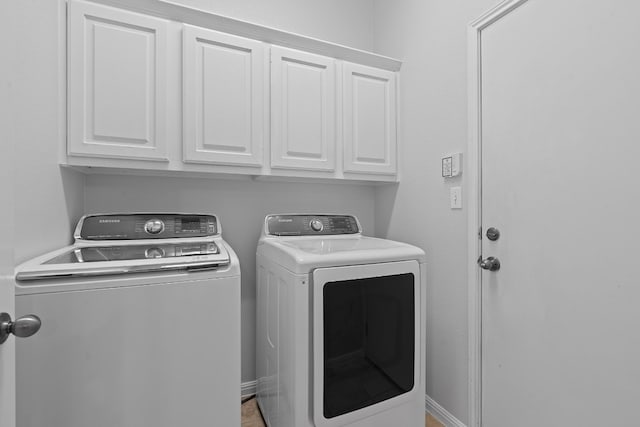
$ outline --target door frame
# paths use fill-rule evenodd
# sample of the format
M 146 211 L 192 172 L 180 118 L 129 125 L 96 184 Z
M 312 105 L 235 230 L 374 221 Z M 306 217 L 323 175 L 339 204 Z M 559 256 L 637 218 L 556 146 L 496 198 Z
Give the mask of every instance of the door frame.
M 481 237 L 482 217 L 482 96 L 482 32 L 487 28 L 528 1 L 529 0 L 506 0 L 486 12 L 468 25 L 467 37 L 468 43 L 468 123 L 467 169 L 468 207 L 468 307 L 468 427 L 482 427 L 482 277 L 476 261 L 481 257 L 482 243 Z
M 16 118 L 16 112 L 11 102 L 16 96 L 18 89 L 14 83 L 17 77 L 13 65 L 18 55 L 18 43 L 11 40 L 17 35 L 23 35 L 18 30 L 20 23 L 20 19 L 15 19 L 16 15 L 21 16 L 22 12 L 16 2 L 1 2 L 0 7 L 0 14 L 15 17 L 7 25 L 3 25 L 0 29 L 0 51 L 7 52 L 8 66 L 0 69 L 0 142 L 0 197 L 5 204 L 0 215 L 1 226 L 0 249 L 0 312 L 7 312 L 15 320 L 14 278 L 13 274 L 15 253 L 14 237 L 15 197 L 15 156 L 14 151 L 15 135 L 18 130 L 15 124 Z M 0 427 L 16 427 L 15 377 L 15 337 L 8 337 L 6 341 L 0 345 Z

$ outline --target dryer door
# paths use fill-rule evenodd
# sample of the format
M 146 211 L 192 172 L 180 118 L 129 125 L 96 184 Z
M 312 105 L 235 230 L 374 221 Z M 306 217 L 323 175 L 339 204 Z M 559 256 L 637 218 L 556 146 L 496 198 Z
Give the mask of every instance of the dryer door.
M 313 273 L 313 412 L 315 425 L 319 427 L 344 425 L 388 409 L 412 399 L 419 383 L 420 353 L 420 281 L 419 264 L 415 261 L 398 262 L 316 269 Z

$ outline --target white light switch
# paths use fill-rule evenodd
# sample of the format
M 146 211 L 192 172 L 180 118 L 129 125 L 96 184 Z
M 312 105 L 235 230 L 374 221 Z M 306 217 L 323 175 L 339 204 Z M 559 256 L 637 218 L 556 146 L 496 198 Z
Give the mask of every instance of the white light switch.
M 450 205 L 451 209 L 462 209 L 462 198 L 461 187 L 451 187 L 450 190 Z

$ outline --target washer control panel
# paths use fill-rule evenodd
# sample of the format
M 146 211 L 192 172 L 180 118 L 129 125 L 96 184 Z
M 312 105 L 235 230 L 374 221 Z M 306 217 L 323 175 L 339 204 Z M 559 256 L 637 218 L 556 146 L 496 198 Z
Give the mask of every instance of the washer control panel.
M 219 224 L 216 216 L 212 215 L 188 214 L 139 214 L 119 214 L 89 215 L 82 218 L 79 223 L 75 235 L 76 239 L 89 240 L 130 240 L 199 237 L 199 238 L 213 236 L 219 234 Z
M 269 215 L 266 219 L 266 230 L 267 234 L 277 236 L 301 236 L 324 235 L 356 234 L 361 232 L 359 224 L 356 218 L 350 215 L 313 215 L 291 214 L 282 214 L 280 215 Z

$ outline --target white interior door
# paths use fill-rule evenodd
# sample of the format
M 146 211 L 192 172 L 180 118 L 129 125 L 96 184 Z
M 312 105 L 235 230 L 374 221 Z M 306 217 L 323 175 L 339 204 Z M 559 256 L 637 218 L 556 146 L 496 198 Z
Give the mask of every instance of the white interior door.
M 14 317 L 14 296 L 13 273 L 14 264 L 13 243 L 14 204 L 13 189 L 14 175 L 13 160 L 13 138 L 10 126 L 13 122 L 11 111 L 11 67 L 1 66 L 0 71 L 0 142 L 0 198 L 0 263 L 0 312 L 5 312 Z M 0 427 L 15 427 L 15 354 L 14 339 L 11 337 L 0 346 Z M 0 26 L 0 50 L 9 65 L 16 54 L 15 45 L 11 36 L 16 25 L 15 20 L 8 19 L 4 25 Z M 10 16 L 13 11 L 14 2 L 0 2 L 0 16 Z
M 640 3 L 632 1 L 528 0 L 481 31 L 481 84 L 482 256 L 496 256 L 502 263 L 499 271 L 482 271 L 482 425 L 489 427 L 568 426 L 629 426 L 638 424 L 637 406 L 640 396 L 640 281 L 637 274 L 640 202 L 637 173 L 640 148 Z M 494 242 L 484 235 L 488 227 L 497 227 L 502 235 Z
M 12 233 L 13 215 L 13 207 L 12 178 L 13 168 L 10 160 L 11 156 L 10 143 L 5 141 L 2 146 L 0 157 L 0 196 L 3 207 L 0 212 L 0 312 L 8 313 L 15 319 L 14 306 L 13 259 Z M 0 347 L 0 427 L 15 427 L 15 356 L 14 337 L 9 337 Z
M 3 207 L 0 211 L 0 312 L 8 313 L 14 318 L 13 248 L 12 244 L 13 218 L 13 194 L 12 190 L 13 176 L 13 167 L 11 163 L 11 141 L 3 142 L 0 154 L 0 197 Z M 15 356 L 14 337 L 9 337 L 0 347 L 0 427 L 15 427 Z

